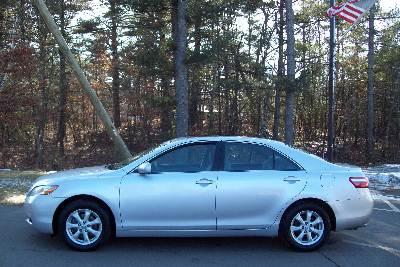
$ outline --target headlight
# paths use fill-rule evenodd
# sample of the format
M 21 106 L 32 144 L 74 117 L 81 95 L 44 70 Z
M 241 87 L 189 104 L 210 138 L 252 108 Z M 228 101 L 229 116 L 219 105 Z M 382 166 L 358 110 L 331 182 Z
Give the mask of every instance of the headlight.
M 32 196 L 40 194 L 41 195 L 48 195 L 55 191 L 58 187 L 58 185 L 45 185 L 41 186 L 37 186 L 32 189 L 28 194 L 28 196 Z

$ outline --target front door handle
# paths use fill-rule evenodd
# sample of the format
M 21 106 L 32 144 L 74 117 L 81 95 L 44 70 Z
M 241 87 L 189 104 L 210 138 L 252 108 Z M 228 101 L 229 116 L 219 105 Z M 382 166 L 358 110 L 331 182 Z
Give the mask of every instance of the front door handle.
M 197 181 L 196 180 L 196 184 L 204 186 L 209 185 L 215 183 L 213 182 L 215 181 L 211 180 L 205 178 L 203 178 L 201 179 Z
M 300 181 L 300 178 L 298 178 L 294 176 L 289 176 L 283 179 L 283 181 L 290 183 L 294 183 Z

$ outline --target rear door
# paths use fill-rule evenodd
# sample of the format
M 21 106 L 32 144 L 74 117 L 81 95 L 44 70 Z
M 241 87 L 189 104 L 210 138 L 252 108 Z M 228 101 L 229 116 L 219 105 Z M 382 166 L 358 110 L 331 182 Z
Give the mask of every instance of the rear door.
M 286 205 L 289 201 L 303 190 L 306 184 L 306 172 L 295 163 L 280 153 L 264 145 L 258 144 L 235 142 L 225 142 L 223 152 L 223 170 L 218 173 L 218 185 L 216 206 L 217 214 L 217 229 L 253 229 L 266 228 L 274 223 L 279 213 Z

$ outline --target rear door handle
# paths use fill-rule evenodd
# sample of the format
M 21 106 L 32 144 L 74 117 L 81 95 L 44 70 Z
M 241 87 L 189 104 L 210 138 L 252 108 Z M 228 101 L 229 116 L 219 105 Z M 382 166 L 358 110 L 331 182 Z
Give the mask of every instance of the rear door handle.
M 285 178 L 284 177 L 283 181 L 291 183 L 294 183 L 300 181 L 300 178 L 298 178 L 294 176 L 289 176 Z
M 205 178 L 203 178 L 201 179 L 197 181 L 196 180 L 196 184 L 204 186 L 209 185 L 215 183 L 213 182 L 215 181 L 211 180 Z

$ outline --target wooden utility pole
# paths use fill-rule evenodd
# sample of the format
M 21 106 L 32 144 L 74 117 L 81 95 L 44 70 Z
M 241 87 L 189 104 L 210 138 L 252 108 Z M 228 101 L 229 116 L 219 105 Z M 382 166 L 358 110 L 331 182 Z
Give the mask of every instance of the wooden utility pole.
M 327 154 L 327 158 L 330 162 L 333 160 L 334 150 L 334 118 L 335 96 L 335 57 L 335 52 L 336 40 L 335 33 L 336 23 L 335 16 L 330 16 L 330 39 L 329 48 L 330 46 L 329 53 L 329 72 L 328 93 L 329 101 L 328 108 L 328 139 Z M 335 0 L 330 0 L 330 7 L 333 7 L 335 4 Z
M 60 51 L 63 53 L 68 63 L 70 64 L 86 94 L 89 98 L 97 114 L 103 123 L 106 131 L 113 141 L 114 143 L 116 157 L 120 159 L 125 159 L 132 156 L 131 155 L 126 145 L 119 134 L 112 121 L 109 115 L 95 93 L 86 77 L 74 57 L 59 29 L 56 24 L 43 0 L 33 0 L 34 3 L 47 26 L 48 30 L 52 33 L 59 46 Z

